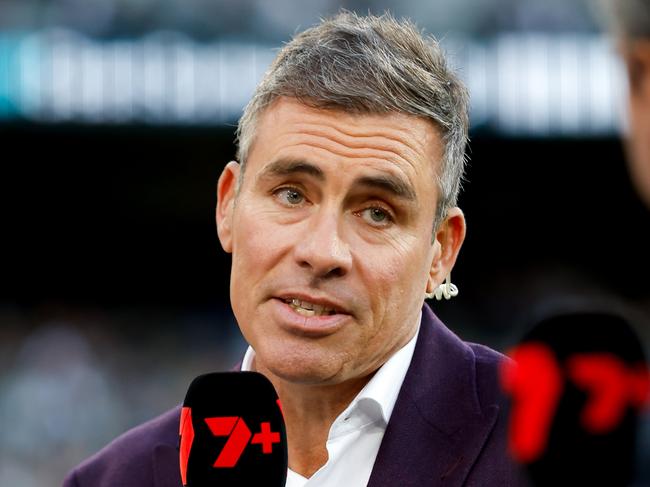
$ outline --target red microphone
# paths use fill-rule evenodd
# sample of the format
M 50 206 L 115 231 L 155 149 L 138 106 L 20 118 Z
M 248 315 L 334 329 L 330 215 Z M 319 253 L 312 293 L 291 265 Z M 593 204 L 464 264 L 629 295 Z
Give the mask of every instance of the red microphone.
M 590 485 L 629 486 L 636 474 L 637 440 L 640 418 L 650 405 L 650 376 L 641 344 L 629 323 L 619 316 L 601 313 L 573 313 L 548 318 L 537 324 L 509 354 L 515 363 L 505 363 L 501 375 L 503 388 L 512 398 L 509 435 L 510 450 L 515 458 L 526 466 L 534 485 Z
M 246 487 L 258 485 L 269 487 L 285 487 L 288 463 L 286 431 L 277 393 L 268 379 L 257 372 L 235 372 L 231 373 L 214 373 L 198 376 L 190 385 L 181 411 L 179 455 L 182 484 L 187 487 L 199 487 L 220 485 L 232 487 Z

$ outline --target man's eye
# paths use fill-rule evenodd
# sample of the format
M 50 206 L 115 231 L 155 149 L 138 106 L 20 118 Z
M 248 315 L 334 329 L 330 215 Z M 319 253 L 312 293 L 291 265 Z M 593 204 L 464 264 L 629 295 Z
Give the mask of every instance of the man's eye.
M 362 216 L 372 225 L 377 226 L 387 226 L 393 221 L 391 216 L 389 212 L 379 207 L 371 207 L 366 209 L 361 212 Z
M 275 191 L 274 194 L 282 203 L 293 206 L 303 203 L 305 199 L 302 193 L 298 190 L 294 188 L 288 188 L 284 187 L 286 188 L 281 188 Z

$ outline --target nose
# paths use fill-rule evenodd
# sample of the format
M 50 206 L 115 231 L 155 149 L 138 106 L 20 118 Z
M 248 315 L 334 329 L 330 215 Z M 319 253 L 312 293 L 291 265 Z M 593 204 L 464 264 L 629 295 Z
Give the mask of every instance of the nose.
M 310 270 L 314 277 L 339 277 L 348 273 L 352 264 L 352 259 L 349 246 L 341 236 L 340 221 L 336 211 L 322 207 L 312 215 L 303 233 L 294 248 L 294 254 L 296 261 L 300 267 Z

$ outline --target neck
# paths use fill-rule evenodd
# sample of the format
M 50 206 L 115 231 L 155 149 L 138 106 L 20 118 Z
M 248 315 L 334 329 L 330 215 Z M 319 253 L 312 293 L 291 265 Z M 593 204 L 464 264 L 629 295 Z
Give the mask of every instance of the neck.
M 281 402 L 287 433 L 289 468 L 304 477 L 309 478 L 328 461 L 326 444 L 331 426 L 337 417 L 342 413 L 371 378 L 374 373 L 362 378 L 358 378 L 334 385 L 313 385 L 299 384 L 287 381 L 275 375 L 256 360 L 253 364 L 253 368 L 267 377 L 275 387 Z

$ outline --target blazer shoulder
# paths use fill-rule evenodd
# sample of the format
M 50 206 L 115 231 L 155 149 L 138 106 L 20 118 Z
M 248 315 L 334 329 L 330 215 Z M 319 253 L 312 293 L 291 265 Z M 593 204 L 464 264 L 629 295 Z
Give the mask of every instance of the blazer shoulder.
M 500 375 L 503 365 L 512 362 L 507 356 L 484 345 L 473 343 L 466 343 L 474 352 L 476 373 L 476 383 L 478 390 L 480 401 L 483 407 L 495 404 L 503 405 L 507 403 L 507 399 L 502 389 L 500 382 Z
M 467 481 L 467 485 L 502 485 L 522 487 L 531 487 L 522 465 L 517 464 L 508 452 L 508 426 L 511 406 L 510 399 L 502 389 L 500 378 L 502 367 L 513 362 L 510 358 L 484 345 L 468 343 L 475 356 L 476 385 L 479 401 L 484 410 L 497 407 L 498 413 L 496 421 L 478 460 L 470 472 Z
M 176 452 L 179 435 L 180 405 L 145 423 L 138 426 L 126 432 L 115 439 L 101 450 L 83 462 L 69 473 L 64 482 L 64 487 L 105 487 L 118 485 L 127 487 L 131 486 L 146 487 L 155 485 L 155 466 L 156 454 L 161 450 Z

